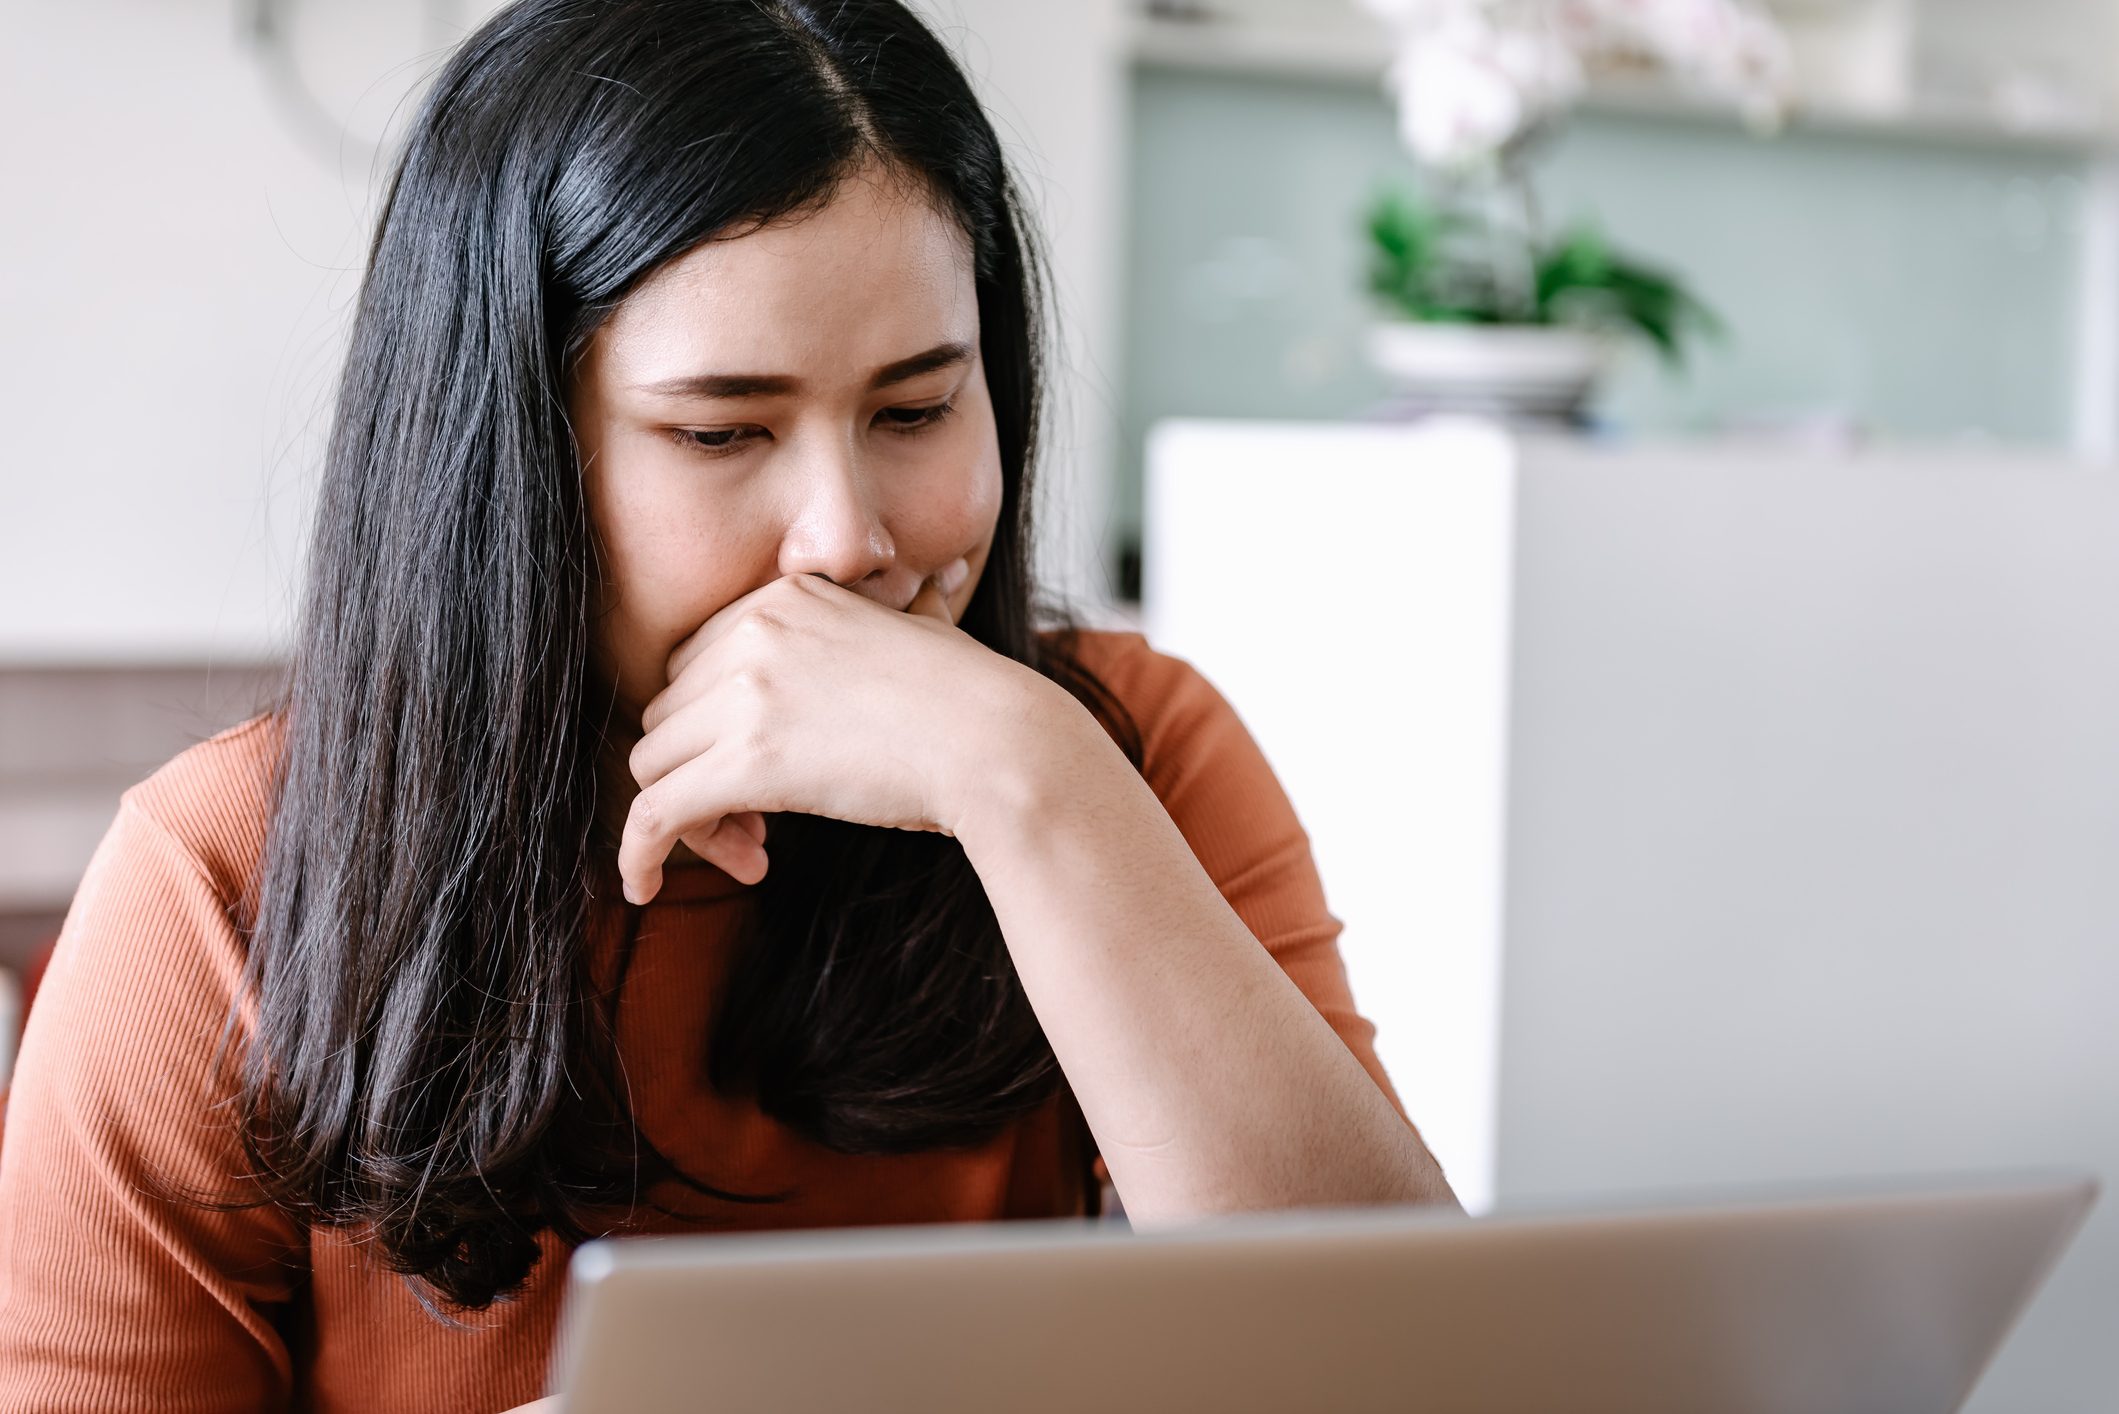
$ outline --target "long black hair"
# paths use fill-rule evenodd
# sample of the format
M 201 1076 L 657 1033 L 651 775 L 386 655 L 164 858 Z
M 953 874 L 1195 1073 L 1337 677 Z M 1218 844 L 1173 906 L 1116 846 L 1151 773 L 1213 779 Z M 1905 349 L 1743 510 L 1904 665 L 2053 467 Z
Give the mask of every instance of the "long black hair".
M 595 329 L 649 273 L 702 242 L 816 210 L 853 170 L 875 161 L 922 184 L 972 238 L 980 332 L 1006 484 L 997 532 L 962 629 L 1070 689 L 1139 764 L 1138 731 L 1072 650 L 1072 632 L 1035 629 L 1030 521 L 1046 309 L 1044 270 L 992 128 L 944 44 L 896 0 L 517 0 L 463 42 L 429 88 L 398 157 L 372 247 L 332 429 L 288 687 L 265 858 L 245 913 L 255 1011 L 237 1098 L 243 1144 L 266 1196 L 316 1223 L 357 1228 L 426 1297 L 474 1309 L 521 1287 L 549 1230 L 577 1242 L 630 1200 L 660 1156 L 641 1138 L 616 1077 L 615 990 L 591 975 L 584 939 L 601 850 L 596 781 L 614 694 L 590 653 L 599 564 L 566 413 L 565 382 Z M 898 1152 L 977 1143 L 1056 1098 L 1062 1079 L 1013 969 L 983 888 L 954 839 L 780 816 L 755 939 L 734 962 L 713 1029 L 708 1075 L 805 1136 L 844 1152 Z M 700 1191 L 737 1199 L 702 1175 L 675 1175 Z

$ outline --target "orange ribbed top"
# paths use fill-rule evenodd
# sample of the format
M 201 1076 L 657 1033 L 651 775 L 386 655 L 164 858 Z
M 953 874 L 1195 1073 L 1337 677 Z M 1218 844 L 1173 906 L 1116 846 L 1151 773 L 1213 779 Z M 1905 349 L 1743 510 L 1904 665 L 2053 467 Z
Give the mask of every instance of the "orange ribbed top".
M 337 1230 L 309 1230 L 276 1207 L 220 1214 L 157 1196 L 170 1190 L 231 1192 L 241 1166 L 212 1057 L 242 973 L 244 949 L 230 910 L 260 865 L 275 731 L 260 717 L 188 750 L 128 792 L 76 895 L 23 1041 L 0 1149 L 0 1409 L 504 1411 L 543 1393 L 567 1255 L 551 1236 L 525 1293 L 451 1328 L 426 1314 L 405 1284 Z M 746 889 L 712 865 L 670 868 L 662 894 L 641 911 L 619 1042 L 641 1128 L 676 1163 L 735 1191 L 793 1193 L 786 1202 L 742 1206 L 686 1199 L 704 1221 L 665 1220 L 640 1230 L 787 1228 L 1061 1216 L 1085 1212 L 1085 1136 L 1059 1100 L 977 1150 L 862 1158 L 824 1150 L 708 1087 L 701 1072 L 716 978 L 747 913 Z M 1354 1009 L 1307 838 L 1262 755 L 1229 705 L 1193 668 L 1132 634 L 1084 633 L 1079 653 L 1134 716 L 1143 734 L 1146 779 L 1228 901 L 1386 1091 L 1369 1025 Z M 625 906 L 600 888 L 590 932 L 623 926 Z

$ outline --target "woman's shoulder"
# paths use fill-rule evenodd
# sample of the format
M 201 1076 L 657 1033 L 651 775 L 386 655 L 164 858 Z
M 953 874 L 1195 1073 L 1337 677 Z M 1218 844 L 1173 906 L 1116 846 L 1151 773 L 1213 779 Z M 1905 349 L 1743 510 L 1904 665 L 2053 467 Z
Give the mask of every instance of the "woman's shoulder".
M 1165 797 L 1186 777 L 1233 750 L 1247 756 L 1256 749 L 1233 707 L 1190 661 L 1155 647 L 1140 631 L 1079 628 L 1047 630 L 1042 636 L 1048 650 L 1062 651 L 1094 679 L 1124 711 L 1141 742 L 1143 776 Z
M 1136 630 L 1068 627 L 1042 630 L 1040 637 L 1048 653 L 1058 651 L 1090 674 L 1116 698 L 1143 727 L 1213 688 L 1190 662 L 1153 646 L 1143 633 Z
M 277 715 L 263 712 L 182 751 L 122 795 L 119 810 L 121 822 L 128 816 L 166 838 L 206 879 L 223 900 L 232 902 L 242 895 L 253 878 L 262 856 L 282 726 Z
M 55 1072 L 72 1084 L 87 1075 L 74 1036 L 112 1037 L 97 1073 L 122 1089 L 149 1071 L 165 1080 L 180 1068 L 201 1065 L 194 1042 L 219 1024 L 242 969 L 246 945 L 241 913 L 262 854 L 277 728 L 256 717 L 183 751 L 126 792 L 78 883 L 31 1014 L 45 1028 Z M 21 1063 L 28 1065 L 34 1052 L 26 1038 Z

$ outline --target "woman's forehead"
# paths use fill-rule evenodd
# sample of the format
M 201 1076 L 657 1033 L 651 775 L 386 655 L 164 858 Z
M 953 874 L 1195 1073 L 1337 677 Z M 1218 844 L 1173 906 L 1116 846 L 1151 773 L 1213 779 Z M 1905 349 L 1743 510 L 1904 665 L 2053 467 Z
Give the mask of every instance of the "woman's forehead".
M 827 203 L 797 218 L 702 244 L 667 263 L 632 293 L 599 332 L 605 372 L 626 385 L 708 373 L 806 374 L 826 369 L 870 368 L 948 340 L 977 341 L 976 291 L 970 241 L 958 223 L 906 184 L 857 176 L 844 181 Z

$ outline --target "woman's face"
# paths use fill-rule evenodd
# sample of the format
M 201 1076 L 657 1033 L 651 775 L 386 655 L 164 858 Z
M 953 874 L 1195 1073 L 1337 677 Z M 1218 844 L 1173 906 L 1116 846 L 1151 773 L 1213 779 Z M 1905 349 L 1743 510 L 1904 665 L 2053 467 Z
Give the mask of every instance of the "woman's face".
M 948 598 L 953 618 L 960 618 L 976 587 L 998 523 L 1003 473 L 982 362 L 971 244 L 959 226 L 913 188 L 871 171 L 852 176 L 815 215 L 698 247 L 651 274 L 599 328 L 580 360 L 567 395 L 591 521 L 603 551 L 605 582 L 596 608 L 598 659 L 634 716 L 666 684 L 665 665 L 673 647 L 729 602 L 782 576 L 816 573 L 889 607 L 905 609 L 925 580 L 964 557 L 972 573 Z

